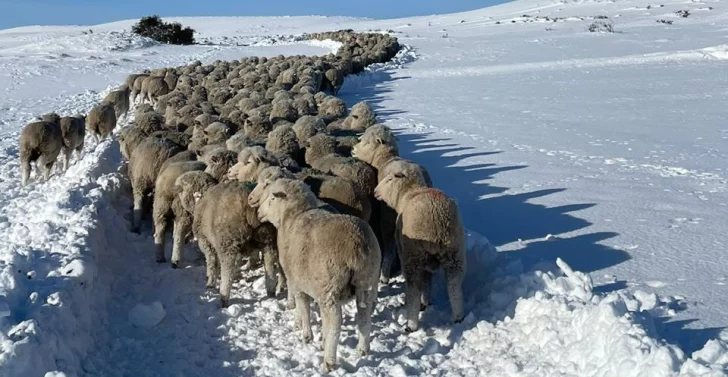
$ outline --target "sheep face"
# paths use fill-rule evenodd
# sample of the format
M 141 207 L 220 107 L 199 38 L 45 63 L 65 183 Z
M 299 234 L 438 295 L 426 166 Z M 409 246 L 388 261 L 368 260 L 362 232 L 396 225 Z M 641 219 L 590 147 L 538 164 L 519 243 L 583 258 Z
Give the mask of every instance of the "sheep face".
M 261 222 L 268 222 L 277 228 L 281 228 L 282 222 L 306 210 L 317 207 L 317 201 L 315 196 L 308 187 L 301 181 L 290 179 L 278 179 L 266 189 L 266 194 L 258 208 L 258 217 Z
M 416 169 L 404 169 L 398 171 L 392 172 L 386 175 L 376 187 L 374 191 L 374 195 L 377 200 L 383 201 L 392 208 L 397 209 L 404 195 L 411 189 L 415 187 L 426 187 L 425 181 L 421 174 Z
M 235 165 L 231 167 L 227 177 L 232 180 L 236 180 L 244 182 L 254 182 L 258 180 L 259 173 L 264 169 L 270 166 L 279 165 L 277 159 L 265 149 L 259 146 L 257 146 L 244 148 L 238 155 L 238 161 Z
M 267 189 L 277 180 L 283 178 L 290 179 L 294 178 L 293 174 L 282 168 L 277 166 L 271 166 L 262 170 L 258 176 L 257 184 L 253 191 L 248 195 L 248 203 L 251 207 L 256 208 L 260 205 L 260 201 L 267 194 Z

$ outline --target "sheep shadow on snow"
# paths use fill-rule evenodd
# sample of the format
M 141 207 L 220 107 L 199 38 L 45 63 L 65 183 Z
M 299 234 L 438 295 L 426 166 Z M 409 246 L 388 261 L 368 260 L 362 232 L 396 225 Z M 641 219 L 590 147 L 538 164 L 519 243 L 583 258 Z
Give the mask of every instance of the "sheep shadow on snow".
M 596 206 L 596 203 L 580 203 L 551 207 L 533 203 L 532 199 L 563 192 L 566 188 L 553 188 L 513 193 L 506 187 L 498 187 L 487 182 L 498 174 L 506 171 L 530 168 L 523 165 L 507 166 L 489 162 L 488 158 L 503 152 L 485 151 L 481 148 L 461 145 L 438 135 L 413 131 L 395 126 L 401 156 L 425 166 L 432 177 L 434 186 L 442 190 L 457 201 L 465 227 L 488 238 L 495 248 L 509 244 L 509 249 L 523 240 L 522 248 L 499 253 L 494 264 L 514 277 L 522 273 L 535 270 L 557 271 L 554 261 L 559 257 L 576 270 L 589 273 L 622 263 L 632 258 L 627 252 L 606 246 L 604 242 L 618 235 L 614 232 L 583 232 L 591 223 L 570 213 Z M 347 78 L 340 94 L 349 106 L 361 101 L 367 101 L 374 109 L 380 123 L 391 121 L 396 124 L 398 116 L 407 111 L 384 106 L 396 86 L 396 81 L 408 79 L 405 68 L 394 78 L 392 70 L 379 70 Z M 426 332 L 428 327 L 452 327 L 450 338 L 454 344 L 468 328 L 467 320 L 462 324 L 453 326 L 450 321 L 450 307 L 444 281 L 444 275 L 441 271 L 433 277 L 431 307 L 421 314 L 421 326 Z M 689 354 L 703 345 L 707 339 L 716 337 L 722 328 L 702 329 L 684 329 L 690 321 L 668 321 L 664 318 L 654 318 L 655 332 L 669 342 L 676 344 Z M 507 310 L 483 310 L 483 300 L 502 293 L 481 284 L 474 284 L 472 277 L 495 272 L 490 265 L 486 271 L 468 271 L 464 285 L 466 315 L 478 307 L 482 313 L 478 318 L 486 318 L 492 323 L 514 314 L 516 297 L 512 297 Z M 387 287 L 380 287 L 380 298 L 401 294 L 405 288 L 400 277 Z M 595 294 L 603 294 L 628 287 L 624 281 L 595 287 Z M 395 318 L 403 308 L 389 308 L 375 315 L 375 322 L 388 318 Z M 376 358 L 400 354 L 401 350 L 381 354 Z M 577 231 L 577 235 L 565 235 Z M 471 321 L 473 327 L 478 321 Z

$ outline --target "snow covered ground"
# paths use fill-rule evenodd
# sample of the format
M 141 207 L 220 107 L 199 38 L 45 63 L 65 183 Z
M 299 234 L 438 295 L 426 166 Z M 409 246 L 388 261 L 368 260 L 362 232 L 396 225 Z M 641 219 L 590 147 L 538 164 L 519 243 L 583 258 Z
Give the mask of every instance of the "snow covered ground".
M 22 126 L 34 116 L 51 110 L 64 114 L 84 112 L 134 70 L 253 55 L 320 54 L 337 47 L 333 44 L 288 43 L 281 35 L 351 28 L 358 30 L 392 29 L 407 47 L 394 62 L 347 80 L 340 94 L 350 105 L 363 99 L 374 105 L 381 120 L 398 129 L 402 154 L 427 166 L 436 185 L 457 199 L 469 232 L 466 321 L 453 327 L 442 281 L 434 288 L 434 305 L 424 312 L 422 329 L 410 335 L 402 331 L 403 282 L 399 280 L 379 293 L 371 355 L 358 361 L 354 355 L 355 335 L 350 318 L 345 323 L 337 375 L 560 376 L 728 376 L 728 334 L 724 330 L 728 308 L 728 263 L 722 257 L 728 243 L 726 179 L 728 70 L 728 7 L 719 1 L 613 2 L 525 0 L 466 13 L 393 20 L 372 20 L 337 17 L 177 18 L 201 32 L 202 46 L 162 46 L 127 34 L 131 21 L 88 27 L 30 27 L 0 31 L 0 170 L 0 376 L 8 376 L 92 376 L 179 376 L 318 375 L 321 355 L 316 344 L 304 345 L 292 331 L 292 317 L 280 300 L 265 298 L 261 271 L 249 272 L 236 286 L 232 307 L 221 311 L 217 296 L 204 291 L 204 269 L 190 248 L 187 268 L 176 270 L 154 263 L 150 228 L 139 236 L 128 232 L 130 201 L 117 142 L 90 143 L 85 157 L 64 176 L 19 188 L 17 137 Z M 589 33 L 587 26 L 608 16 L 617 33 Z M 484 236 L 499 250 L 496 257 Z M 675 14 L 689 9 L 689 18 Z

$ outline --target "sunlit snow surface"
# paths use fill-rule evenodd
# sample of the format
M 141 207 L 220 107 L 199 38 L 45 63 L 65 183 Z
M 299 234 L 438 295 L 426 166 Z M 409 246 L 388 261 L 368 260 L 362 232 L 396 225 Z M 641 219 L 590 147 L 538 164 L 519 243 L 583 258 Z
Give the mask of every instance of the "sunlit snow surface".
M 127 33 L 132 21 L 88 27 L 29 27 L 0 31 L 0 192 L 0 376 L 296 376 L 320 374 L 320 319 L 314 313 L 314 343 L 301 343 L 283 299 L 266 299 L 261 271 L 246 272 L 235 288 L 231 307 L 220 310 L 218 295 L 204 291 L 204 265 L 194 247 L 186 249 L 186 268 L 179 270 L 155 263 L 150 223 L 140 236 L 129 232 L 129 188 L 117 142 L 87 143 L 86 155 L 63 176 L 20 188 L 17 140 L 21 128 L 34 116 L 53 110 L 64 115 L 87 111 L 132 71 L 256 55 L 325 54 L 338 48 L 334 43 L 293 43 L 286 36 L 341 29 L 392 30 L 406 47 L 394 61 L 347 80 L 340 94 L 350 105 L 365 99 L 375 107 L 379 119 L 397 130 L 402 154 L 428 167 L 436 185 L 457 199 L 469 233 L 465 322 L 453 326 L 441 276 L 435 282 L 433 305 L 422 314 L 422 329 L 412 334 L 403 333 L 403 280 L 380 289 L 370 356 L 357 359 L 351 305 L 347 306 L 336 375 L 386 376 L 728 376 L 728 335 L 721 335 L 728 311 L 727 167 L 728 8 L 722 2 L 557 2 L 527 0 L 465 13 L 384 21 L 329 17 L 228 18 L 176 18 L 199 31 L 203 46 L 162 46 Z M 586 28 L 602 16 L 609 16 L 617 33 L 589 33 Z M 673 13 L 689 9 L 687 19 Z

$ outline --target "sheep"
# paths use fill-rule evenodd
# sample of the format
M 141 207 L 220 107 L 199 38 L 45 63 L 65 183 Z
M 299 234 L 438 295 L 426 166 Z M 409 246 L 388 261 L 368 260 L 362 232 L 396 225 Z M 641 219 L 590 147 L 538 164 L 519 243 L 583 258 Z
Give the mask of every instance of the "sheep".
M 418 329 L 418 318 L 420 307 L 429 305 L 432 271 L 442 265 L 446 275 L 448 294 L 451 306 L 453 322 L 458 323 L 463 320 L 463 303 L 462 284 L 465 271 L 465 233 L 457 204 L 441 191 L 427 186 L 423 176 L 417 169 L 407 169 L 386 175 L 375 189 L 375 197 L 395 209 L 398 214 L 396 236 L 403 273 L 406 283 L 405 305 L 407 322 L 406 331 L 410 332 Z
M 362 141 L 354 146 L 352 150 L 353 156 L 371 165 L 377 172 L 377 181 L 381 182 L 386 175 L 409 169 L 417 170 L 422 175 L 427 187 L 433 187 L 432 182 L 429 174 L 425 168 L 418 164 L 398 157 L 398 149 L 393 139 L 387 139 L 388 136 L 394 137 L 384 129 L 368 131 L 361 137 Z M 396 245 L 394 237 L 396 228 L 396 214 L 393 209 L 383 204 L 379 210 L 379 219 L 381 247 L 383 255 L 383 260 L 381 282 L 387 284 L 391 275 L 391 271 L 397 255 Z
M 258 116 L 252 116 L 247 118 L 244 124 L 244 131 L 246 135 L 250 138 L 254 140 L 258 140 L 266 138 L 269 132 L 272 131 L 272 125 L 269 120 Z
M 214 144 L 225 143 L 230 136 L 232 132 L 230 126 L 220 122 L 213 122 L 205 127 L 203 131 L 205 138 L 207 144 Z
M 276 271 L 268 268 L 274 268 L 277 251 L 275 250 L 277 233 L 274 227 L 259 220 L 255 210 L 248 203 L 248 197 L 252 189 L 252 184 L 240 182 L 229 182 L 214 184 L 215 179 L 201 172 L 188 172 L 178 177 L 175 186 L 182 205 L 185 209 L 194 213 L 192 231 L 206 259 L 207 269 L 207 288 L 213 288 L 218 275 L 219 267 L 221 306 L 226 308 L 229 304 L 232 281 L 239 265 L 239 256 L 249 254 L 261 250 L 266 260 L 266 290 L 269 297 L 275 296 L 276 281 Z
M 26 186 L 30 176 L 31 163 L 36 161 L 36 173 L 40 176 L 40 167 L 43 166 L 43 176 L 46 181 L 49 179 L 52 169 L 63 146 L 63 140 L 61 128 L 59 123 L 55 121 L 37 121 L 29 124 L 21 131 L 19 142 L 21 181 L 22 186 Z
M 181 146 L 167 138 L 150 136 L 140 142 L 133 150 L 129 160 L 128 171 L 129 179 L 131 183 L 133 199 L 132 231 L 139 233 L 141 223 L 142 215 L 148 206 L 144 202 L 148 195 L 153 192 L 155 181 L 163 163 L 170 157 L 184 150 Z
M 296 160 L 300 160 L 300 148 L 295 131 L 291 126 L 278 126 L 269 133 L 265 148 L 275 154 L 285 154 Z
M 310 342 L 313 337 L 310 325 L 310 304 L 312 298 L 318 304 L 322 318 L 322 340 L 324 352 L 322 371 L 329 372 L 336 368 L 336 358 L 342 319 L 342 305 L 355 297 L 357 308 L 356 320 L 359 337 L 357 351 L 361 357 L 369 352 L 369 339 L 371 328 L 371 318 L 377 295 L 377 281 L 381 256 L 377 241 L 369 225 L 361 219 L 348 215 L 336 214 L 317 208 L 318 204 L 315 196 L 303 182 L 289 179 L 278 179 L 267 190 L 265 197 L 258 207 L 258 219 L 269 222 L 278 229 L 278 247 L 280 264 L 287 279 L 288 287 L 296 301 L 296 323 L 300 325 L 304 342 Z
M 116 125 L 117 120 L 116 116 L 116 112 L 113 105 L 109 104 L 104 104 L 102 103 L 92 108 L 87 116 L 86 123 L 87 128 L 98 142 L 111 136 L 111 134 Z
M 297 120 L 298 116 L 298 112 L 294 107 L 293 101 L 289 100 L 281 100 L 273 104 L 269 117 L 270 121 L 274 124 L 280 120 L 285 120 L 293 122 Z
M 397 143 L 397 138 L 389 127 L 385 125 L 381 124 L 375 124 L 364 131 L 359 137 L 359 142 L 362 144 L 366 144 L 373 143 L 386 144 L 394 147 L 394 150 L 397 155 L 399 154 Z
M 238 155 L 238 161 L 234 166 L 229 169 L 228 178 L 232 180 L 245 181 L 252 182 L 257 181 L 257 177 L 262 170 L 270 166 L 280 166 L 280 161 L 269 151 L 260 146 L 253 146 L 251 147 L 247 147 L 240 151 Z
M 164 117 L 160 114 L 156 112 L 151 111 L 143 113 L 137 115 L 133 123 L 133 127 L 141 129 L 148 133 L 161 130 L 164 128 Z
M 170 90 L 164 77 L 157 77 L 151 76 L 143 80 L 141 88 L 142 102 L 148 100 L 154 106 L 158 97 L 167 94 Z
M 130 91 L 129 87 L 124 83 L 119 89 L 111 92 L 106 96 L 102 102 L 102 104 L 108 104 L 113 105 L 115 111 L 115 115 L 118 120 L 122 115 L 126 117 L 130 107 Z
M 302 180 L 309 186 L 316 196 L 336 209 L 340 213 L 355 216 L 369 222 L 371 215 L 371 202 L 367 196 L 354 182 L 349 179 L 324 173 L 313 169 L 306 169 L 301 172 L 296 174 L 297 178 Z
M 135 103 L 139 94 L 142 93 L 142 85 L 145 79 L 151 76 L 148 74 L 140 74 L 134 78 L 134 81 L 132 85 L 130 85 L 131 89 L 131 101 Z
M 342 72 L 337 69 L 330 69 L 325 72 L 324 76 L 325 78 L 324 83 L 325 89 L 329 89 L 333 95 L 337 95 L 344 81 L 344 77 Z
M 138 144 L 140 143 L 151 134 L 142 129 L 132 126 L 125 127 L 120 133 L 119 138 L 120 150 L 123 156 L 129 161 L 131 154 Z
M 211 152 L 207 155 L 200 158 L 207 163 L 206 173 L 209 174 L 218 181 L 225 181 L 228 179 L 227 175 L 230 168 L 236 164 L 238 160 L 238 153 L 225 149 L 224 146 Z
M 343 100 L 335 97 L 327 97 L 324 102 L 319 105 L 318 110 L 318 115 L 322 117 L 329 123 L 337 119 L 346 117 L 347 111 L 346 105 Z
M 171 261 L 172 268 L 177 268 L 182 259 L 182 249 L 185 240 L 192 229 L 192 215 L 182 208 L 174 188 L 176 180 L 180 175 L 190 171 L 203 171 L 208 165 L 198 161 L 184 161 L 167 163 L 172 157 L 160 168 L 160 172 L 155 182 L 154 189 L 153 209 L 154 241 L 156 247 L 156 262 L 161 263 L 166 262 L 164 251 L 164 244 L 168 221 L 173 217 L 173 249 Z
M 84 146 L 84 140 L 86 131 L 85 126 L 85 117 L 81 115 L 77 115 L 72 117 L 64 117 L 60 119 L 60 125 L 62 136 L 62 151 L 64 155 L 63 171 L 67 171 L 70 163 L 71 156 L 73 151 L 76 151 L 77 155 L 77 160 L 81 160 Z
M 311 137 L 317 134 L 322 133 L 326 133 L 326 124 L 323 119 L 318 117 L 309 115 L 306 115 L 299 118 L 294 124 L 293 129 L 296 134 L 297 139 L 302 143 L 307 141 Z
M 257 145 L 243 132 L 239 132 L 228 139 L 225 144 L 227 149 L 238 153 L 246 147 Z
M 351 130 L 361 132 L 365 131 L 369 127 L 376 124 L 376 117 L 372 108 L 367 102 L 362 101 L 353 106 L 349 114 L 342 124 L 343 129 Z

